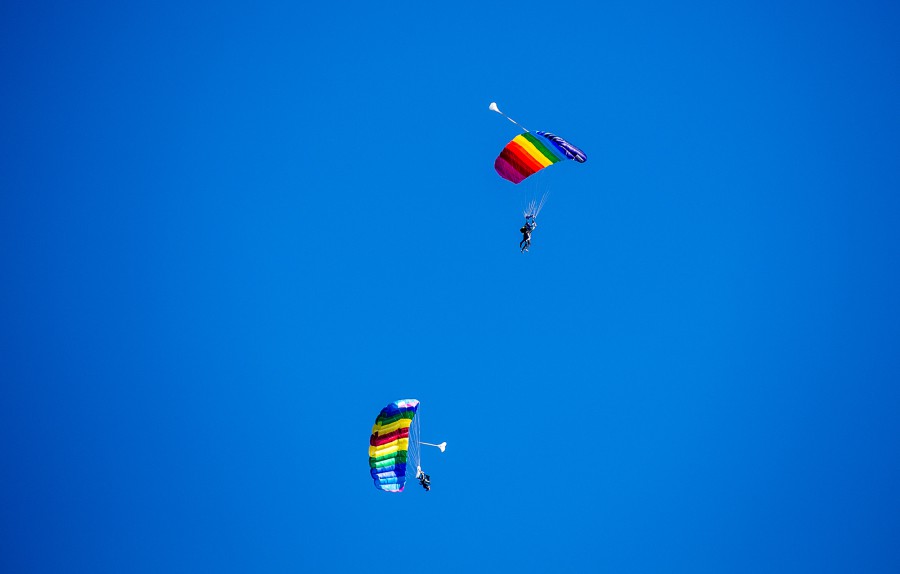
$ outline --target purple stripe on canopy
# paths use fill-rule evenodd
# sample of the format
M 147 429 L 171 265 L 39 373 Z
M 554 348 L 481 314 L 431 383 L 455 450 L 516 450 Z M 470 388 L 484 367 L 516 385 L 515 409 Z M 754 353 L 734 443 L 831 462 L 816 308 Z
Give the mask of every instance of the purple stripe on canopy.
M 494 167 L 499 175 L 515 184 L 517 184 L 524 180 L 525 178 L 513 165 L 501 157 L 498 157 L 495 161 Z

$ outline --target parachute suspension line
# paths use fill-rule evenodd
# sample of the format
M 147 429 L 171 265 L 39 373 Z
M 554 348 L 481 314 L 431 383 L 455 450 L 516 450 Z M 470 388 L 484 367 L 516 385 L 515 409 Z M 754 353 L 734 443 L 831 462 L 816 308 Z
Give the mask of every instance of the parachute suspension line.
M 537 206 L 536 210 L 534 211 L 534 215 L 535 217 L 539 214 L 543 207 L 549 195 L 549 191 L 545 191 L 542 196 L 540 202 Z
M 418 476 L 418 469 L 420 468 L 421 458 L 421 450 L 419 444 L 420 430 L 421 404 L 413 420 L 413 426 L 411 434 L 409 438 L 409 450 L 412 459 L 411 461 L 416 468 L 416 479 Z M 407 467 L 409 470 L 409 465 Z
M 496 112 L 507 119 L 526 132 L 530 133 L 529 130 L 505 114 L 500 110 L 495 102 L 491 102 L 489 106 L 489 110 Z

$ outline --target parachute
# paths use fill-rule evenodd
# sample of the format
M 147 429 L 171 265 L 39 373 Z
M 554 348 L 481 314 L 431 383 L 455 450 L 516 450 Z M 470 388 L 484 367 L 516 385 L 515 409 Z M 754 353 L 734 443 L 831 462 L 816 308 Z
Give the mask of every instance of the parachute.
M 412 474 L 417 475 L 421 469 L 420 445 L 437 446 L 443 453 L 447 443 L 436 444 L 426 443 L 419 441 L 419 418 L 416 416 L 419 408 L 419 401 L 415 399 L 406 399 L 393 402 L 384 407 L 377 417 L 370 436 L 369 457 L 370 473 L 377 489 L 389 492 L 402 492 L 406 484 L 408 469 L 412 468 Z
M 584 152 L 561 137 L 549 132 L 541 131 L 532 132 L 502 112 L 494 101 L 488 108 L 501 115 L 524 131 L 511 140 L 503 149 L 494 162 L 494 168 L 500 176 L 514 184 L 518 184 L 548 167 L 564 160 L 573 160 L 579 163 L 585 163 L 587 158 Z M 525 206 L 523 212 L 525 219 L 533 222 L 543 207 L 549 194 L 549 180 L 538 182 L 543 176 L 530 180 L 525 189 Z
M 500 176 L 514 184 L 518 184 L 530 176 L 547 167 L 565 159 L 571 159 L 583 164 L 587 159 L 583 152 L 560 137 L 548 132 L 539 131 L 533 133 L 527 132 L 518 135 L 504 147 L 494 164 L 495 169 Z
M 403 492 L 406 480 L 406 470 L 409 459 L 410 429 L 419 406 L 419 401 L 414 399 L 394 401 L 382 409 L 375 422 L 370 439 L 369 456 L 370 471 L 376 488 L 390 492 Z M 417 440 L 413 440 L 413 445 L 416 446 Z M 417 462 L 413 461 L 417 467 Z
M 574 160 L 579 163 L 586 163 L 586 157 L 584 152 L 561 137 L 551 133 L 542 131 L 531 132 L 501 112 L 495 103 L 491 103 L 489 109 L 502 115 L 522 129 L 524 133 L 518 135 L 504 147 L 494 164 L 495 169 L 500 176 L 515 184 L 520 183 L 532 175 L 554 164 L 564 160 Z

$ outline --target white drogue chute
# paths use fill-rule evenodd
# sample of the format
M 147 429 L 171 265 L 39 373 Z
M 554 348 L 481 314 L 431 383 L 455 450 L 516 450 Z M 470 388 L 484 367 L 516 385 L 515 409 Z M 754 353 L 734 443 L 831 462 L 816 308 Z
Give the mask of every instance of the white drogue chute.
M 513 123 L 526 132 L 530 132 L 525 127 L 520 125 L 516 121 L 509 117 L 504 114 L 499 108 L 495 102 L 491 102 L 489 106 L 489 110 L 497 113 L 501 115 Z
M 432 446 L 440 449 L 441 452 L 444 452 L 447 444 L 446 442 L 443 442 L 439 444 L 434 444 L 425 442 L 421 442 L 418 444 Z

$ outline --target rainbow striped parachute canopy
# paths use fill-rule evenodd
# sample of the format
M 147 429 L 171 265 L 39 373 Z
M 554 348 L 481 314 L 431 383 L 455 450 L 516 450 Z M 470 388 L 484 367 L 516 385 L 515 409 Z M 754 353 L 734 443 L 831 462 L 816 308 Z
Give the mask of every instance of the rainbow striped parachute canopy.
M 553 164 L 566 159 L 571 159 L 581 163 L 586 162 L 586 155 L 578 148 L 570 144 L 562 138 L 548 132 L 538 131 L 533 133 L 527 132 L 520 134 L 507 144 L 495 161 L 494 167 L 500 176 L 516 184 L 537 172 Z
M 415 399 L 407 399 L 393 402 L 382 409 L 373 426 L 369 449 L 369 460 L 370 472 L 376 488 L 390 492 L 403 492 L 406 480 L 406 472 L 410 438 L 410 428 L 419 406 L 419 401 Z

